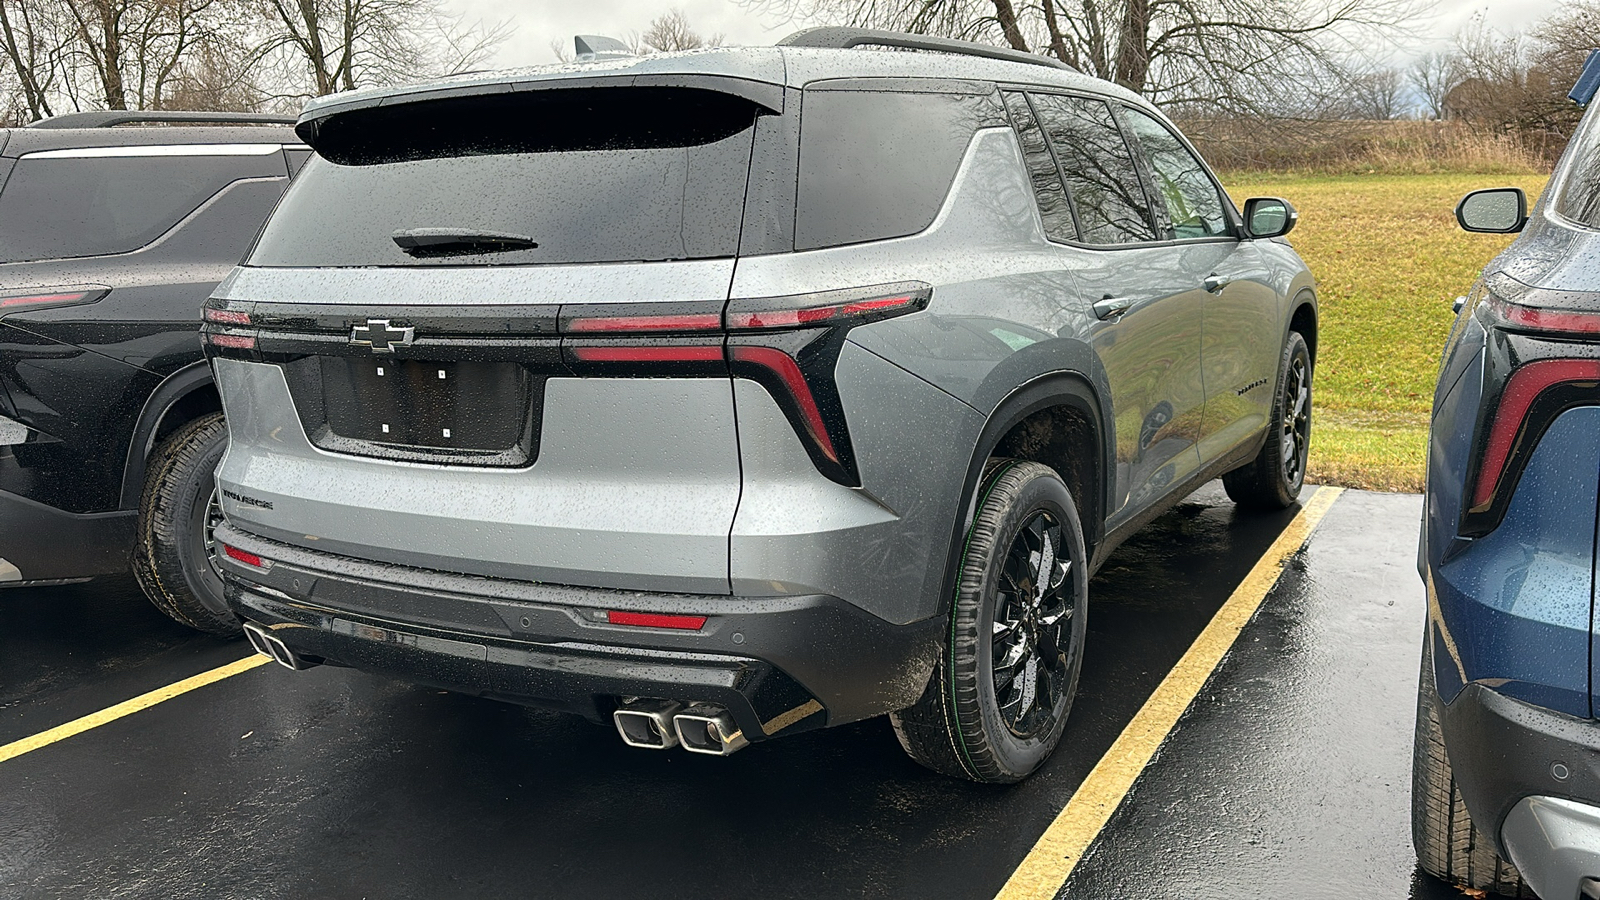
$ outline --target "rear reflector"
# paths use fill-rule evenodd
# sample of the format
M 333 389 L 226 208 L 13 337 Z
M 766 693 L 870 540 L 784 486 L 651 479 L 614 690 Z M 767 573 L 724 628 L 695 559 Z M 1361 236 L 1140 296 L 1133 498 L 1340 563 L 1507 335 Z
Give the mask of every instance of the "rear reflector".
M 0 315 L 18 311 L 77 305 L 88 303 L 99 299 L 108 293 L 108 289 L 91 289 L 42 292 L 33 292 L 8 296 L 0 296 Z
M 608 624 L 644 627 L 686 630 L 700 630 L 707 620 L 706 616 L 675 615 L 633 612 L 612 610 L 607 612 Z
M 719 362 L 723 360 L 723 350 L 720 345 L 703 346 L 582 346 L 569 348 L 575 359 L 587 362 Z
M 1471 509 L 1475 511 L 1486 509 L 1496 493 L 1508 459 L 1531 406 L 1544 391 L 1559 384 L 1577 382 L 1600 382 L 1600 359 L 1545 359 L 1526 364 L 1513 372 L 1498 402 L 1473 493 Z
M 264 563 L 261 557 L 230 545 L 222 544 L 224 552 L 228 557 L 250 566 L 260 568 L 264 567 Z

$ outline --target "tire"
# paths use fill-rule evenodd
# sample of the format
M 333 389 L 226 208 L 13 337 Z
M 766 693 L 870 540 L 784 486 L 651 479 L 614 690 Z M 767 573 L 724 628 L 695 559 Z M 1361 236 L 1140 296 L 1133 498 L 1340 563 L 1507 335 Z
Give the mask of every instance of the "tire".
M 1227 495 L 1240 507 L 1265 511 L 1286 509 L 1296 502 L 1304 483 L 1311 428 L 1312 394 L 1312 364 L 1304 337 L 1291 331 L 1282 352 L 1277 382 L 1278 395 L 1273 404 L 1267 440 L 1255 459 L 1222 477 Z
M 214 473 L 228 442 L 223 414 L 214 412 L 183 426 L 157 448 L 150 461 L 141 499 L 133 559 L 135 576 L 153 605 L 176 621 L 199 630 L 222 636 L 240 635 L 242 626 L 223 600 L 222 582 L 210 559 L 210 531 L 221 514 L 215 502 Z
M 899 743 L 913 759 L 938 773 L 989 783 L 1014 783 L 1043 765 L 1060 740 L 1076 692 L 1086 634 L 1087 600 L 1087 554 L 1075 501 L 1059 476 L 1047 466 L 1026 461 L 994 460 L 986 468 L 975 518 L 967 539 L 958 573 L 946 644 L 922 697 L 914 707 L 890 715 Z M 1050 572 L 1054 587 L 1037 590 L 1039 570 Z
M 1512 863 L 1499 856 L 1490 837 L 1473 824 L 1452 774 L 1440 728 L 1430 642 L 1425 635 L 1419 686 L 1413 762 L 1412 805 L 1413 841 L 1422 870 L 1458 888 L 1480 890 L 1511 897 L 1536 898 Z

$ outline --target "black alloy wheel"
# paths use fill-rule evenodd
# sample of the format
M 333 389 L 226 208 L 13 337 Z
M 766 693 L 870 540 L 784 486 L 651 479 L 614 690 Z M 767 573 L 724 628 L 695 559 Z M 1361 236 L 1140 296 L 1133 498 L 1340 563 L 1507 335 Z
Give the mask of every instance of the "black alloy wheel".
M 1070 631 L 1075 610 L 1070 581 L 1074 576 L 1072 560 L 1061 554 L 1062 539 L 1061 526 L 1045 511 L 1039 511 L 1018 531 L 1003 565 L 992 627 L 991 664 L 993 687 L 1000 717 L 1012 734 L 1022 738 L 1030 738 L 1054 725 L 1053 714 L 1072 671 Z
M 1060 741 L 1076 691 L 1086 637 L 1087 601 L 1087 552 L 1075 501 L 1056 471 L 1036 462 L 992 459 L 978 487 L 978 502 L 958 571 L 946 641 L 924 693 L 915 706 L 890 715 L 903 749 L 916 761 L 940 773 L 987 783 L 1015 783 L 1042 766 Z
M 1223 483 L 1229 497 L 1242 508 L 1270 511 L 1286 509 L 1296 502 L 1305 482 L 1312 424 L 1314 367 L 1304 337 L 1291 331 L 1282 351 L 1277 382 L 1279 389 L 1274 401 L 1265 442 L 1257 456 L 1249 463 L 1223 475 Z

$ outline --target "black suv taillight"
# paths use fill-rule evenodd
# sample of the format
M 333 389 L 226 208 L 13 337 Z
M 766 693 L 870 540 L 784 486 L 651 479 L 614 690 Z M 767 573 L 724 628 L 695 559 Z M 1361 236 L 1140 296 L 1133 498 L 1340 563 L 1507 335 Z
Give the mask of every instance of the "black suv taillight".
M 633 304 L 562 306 L 560 327 L 567 363 L 578 373 L 652 376 L 701 374 L 717 370 L 761 383 L 777 401 L 819 471 L 834 481 L 855 487 L 860 482 L 833 373 L 846 336 L 852 327 L 925 309 L 931 298 L 932 287 L 919 281 L 795 295 L 733 299 L 715 309 L 699 304 Z
M 1507 357 L 1513 366 L 1489 414 L 1481 421 L 1479 449 L 1462 524 L 1462 534 L 1479 535 L 1492 530 L 1503 518 L 1524 466 L 1547 429 L 1562 412 L 1578 406 L 1600 405 L 1600 347 L 1594 356 L 1578 356 L 1587 349 L 1584 344 L 1550 341 L 1562 337 L 1593 340 L 1600 336 L 1600 313 L 1542 308 L 1515 303 L 1490 293 L 1483 300 L 1489 324 L 1503 332 L 1538 339 L 1533 345 L 1543 355 L 1532 359 L 1524 352 Z
M 100 285 L 77 285 L 65 287 L 38 288 L 0 293 L 0 319 L 12 313 L 88 304 L 100 300 L 110 292 L 110 288 Z

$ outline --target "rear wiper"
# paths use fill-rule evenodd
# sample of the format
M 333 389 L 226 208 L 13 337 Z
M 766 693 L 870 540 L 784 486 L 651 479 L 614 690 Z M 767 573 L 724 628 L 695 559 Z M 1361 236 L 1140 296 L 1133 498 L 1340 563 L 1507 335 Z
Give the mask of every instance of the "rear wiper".
M 406 253 L 413 256 L 444 256 L 507 252 L 537 248 L 538 244 L 530 238 L 522 235 L 455 228 L 438 227 L 397 230 L 392 235 L 393 242 Z

